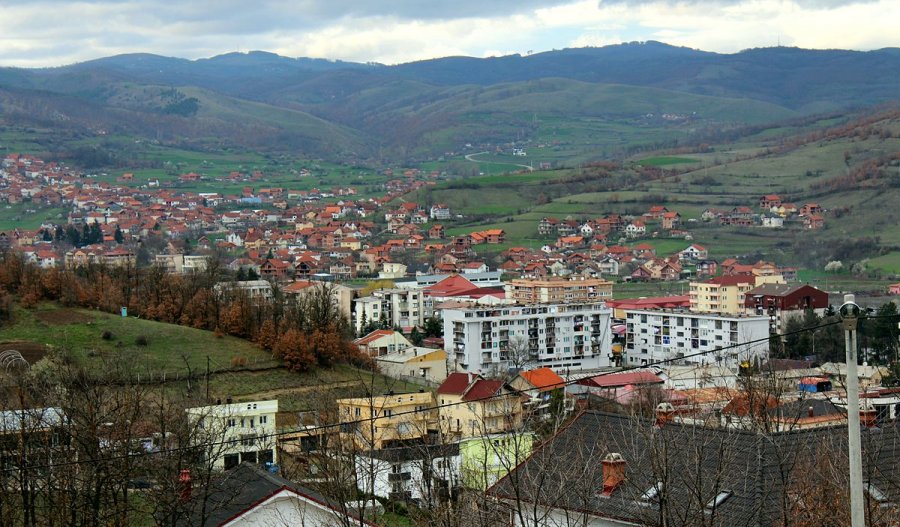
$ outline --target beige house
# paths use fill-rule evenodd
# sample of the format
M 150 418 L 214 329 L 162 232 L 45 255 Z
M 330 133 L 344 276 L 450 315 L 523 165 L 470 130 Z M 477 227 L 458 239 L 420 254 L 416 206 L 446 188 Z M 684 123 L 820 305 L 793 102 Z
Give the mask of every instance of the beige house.
M 523 417 L 522 397 L 510 389 L 503 381 L 485 379 L 475 373 L 452 373 L 437 390 L 437 398 L 441 431 L 448 438 L 465 438 L 505 432 L 518 429 L 522 425 Z
M 434 429 L 435 414 L 433 395 L 429 392 L 393 394 L 369 397 L 341 399 L 337 400 L 341 429 L 340 435 L 345 444 L 361 450 L 376 450 L 398 446 L 400 442 L 422 438 L 427 435 L 429 429 Z
M 385 375 L 395 378 L 420 378 L 433 383 L 442 383 L 447 377 L 447 354 L 445 350 L 417 347 L 409 347 L 402 350 L 376 357 L 376 362 L 381 372 Z
M 331 296 L 343 315 L 349 321 L 352 317 L 352 303 L 356 293 L 354 289 L 338 284 L 316 281 L 297 280 L 283 287 L 282 291 L 286 298 L 292 298 L 296 299 L 315 292 L 316 288 L 325 287 L 331 291 Z
M 360 349 L 360 350 L 374 357 L 378 357 L 396 353 L 407 349 L 413 347 L 412 343 L 401 333 L 397 331 L 388 329 L 379 329 L 353 341 Z

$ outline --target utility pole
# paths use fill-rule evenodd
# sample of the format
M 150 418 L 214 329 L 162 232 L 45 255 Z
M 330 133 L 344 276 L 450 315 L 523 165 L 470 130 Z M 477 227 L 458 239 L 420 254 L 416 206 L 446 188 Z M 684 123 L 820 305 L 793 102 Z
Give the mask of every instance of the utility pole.
M 207 355 L 206 374 L 206 398 L 207 404 L 210 400 L 209 388 L 210 374 L 210 359 L 209 355 Z
M 845 331 L 847 410 L 849 437 L 848 445 L 849 451 L 851 527 L 865 527 L 864 503 L 862 473 L 859 392 L 857 368 L 857 327 L 860 310 L 853 294 L 846 294 L 844 298 L 844 303 L 840 309 L 842 324 Z

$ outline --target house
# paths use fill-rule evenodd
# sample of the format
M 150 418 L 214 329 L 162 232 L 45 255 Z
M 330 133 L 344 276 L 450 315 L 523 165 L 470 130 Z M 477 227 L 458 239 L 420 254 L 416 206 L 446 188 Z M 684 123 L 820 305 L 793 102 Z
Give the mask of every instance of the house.
M 447 353 L 443 350 L 411 346 L 395 352 L 378 355 L 375 360 L 380 372 L 387 376 L 400 379 L 406 378 L 415 379 L 422 379 L 428 382 L 438 384 L 443 382 L 447 377 Z
M 278 411 L 278 400 L 218 404 L 202 407 L 189 408 L 185 410 L 189 420 L 194 424 L 199 432 L 190 438 L 198 445 L 208 441 L 219 441 L 223 443 L 222 447 L 215 450 L 214 468 L 218 470 L 234 468 L 242 463 L 264 464 L 268 462 L 277 463 L 278 457 L 274 434 L 276 430 L 276 415 Z
M 634 220 L 625 227 L 625 233 L 627 237 L 632 238 L 637 238 L 646 235 L 646 226 L 643 221 L 639 220 Z
M 676 228 L 681 222 L 681 215 L 677 212 L 665 212 L 662 216 L 662 228 L 667 230 L 671 230 Z
M 812 215 L 817 214 L 822 214 L 825 210 L 817 203 L 807 203 L 802 206 L 799 210 L 799 216 L 803 217 Z
M 888 289 L 888 294 L 893 295 L 900 295 L 900 283 L 894 283 L 896 284 L 891 284 Z
M 421 507 L 433 507 L 459 492 L 462 482 L 460 471 L 460 443 L 455 443 L 429 445 L 423 444 L 357 452 L 354 456 L 354 465 L 357 488 L 365 494 L 400 502 L 414 503 Z
M 682 261 L 689 261 L 694 262 L 708 258 L 708 250 L 704 247 L 698 244 L 691 244 L 679 253 L 679 259 Z
M 353 341 L 360 349 L 360 350 L 374 357 L 379 357 L 384 355 L 393 354 L 407 349 L 413 347 L 413 344 L 407 339 L 400 332 L 388 329 L 379 329 Z
M 523 413 L 521 397 L 503 381 L 486 379 L 477 374 L 456 372 L 451 374 L 437 389 L 440 428 L 446 437 L 466 438 L 498 433 L 519 428 L 522 423 Z
M 824 217 L 818 214 L 812 214 L 804 217 L 804 225 L 807 229 L 814 230 L 820 229 L 824 227 L 825 221 Z
M 429 239 L 442 239 L 446 236 L 444 227 L 440 224 L 433 224 L 429 229 L 427 234 Z
M 441 221 L 449 220 L 451 217 L 451 212 L 449 207 L 445 204 L 436 204 L 431 207 L 430 212 L 430 218 Z
M 341 424 L 341 439 L 348 445 L 360 450 L 374 450 L 399 446 L 414 440 L 420 440 L 428 436 L 429 431 L 436 430 L 434 399 L 431 392 L 419 392 L 415 393 L 391 393 L 376 396 L 340 399 L 336 401 Z
M 647 213 L 644 214 L 645 217 L 652 219 L 657 220 L 661 219 L 664 214 L 669 212 L 665 206 L 652 206 Z
M 573 407 L 570 403 L 571 399 L 565 397 L 565 389 L 566 383 L 564 379 L 547 367 L 543 367 L 520 372 L 510 381 L 510 386 L 527 398 L 524 404 L 524 409 L 526 413 L 539 419 L 552 417 L 554 393 L 558 396 L 560 403 L 558 409 L 561 413 L 568 413 Z
M 511 512 L 509 525 L 520 527 L 527 525 L 581 525 L 607 527 L 635 525 L 681 527 L 704 526 L 721 527 L 782 524 L 819 514 L 828 519 L 847 511 L 847 504 L 823 488 L 848 488 L 846 472 L 831 463 L 846 451 L 846 427 L 805 428 L 783 433 L 760 433 L 730 428 L 707 428 L 670 421 L 665 412 L 658 415 L 656 420 L 588 410 L 536 449 L 532 455 L 486 492 L 488 496 L 501 501 Z M 872 524 L 890 525 L 897 513 L 898 494 L 894 475 L 900 467 L 900 454 L 892 446 L 900 439 L 897 423 L 891 423 L 882 430 L 864 432 L 862 459 Z M 818 481 L 809 481 L 811 472 Z
M 768 315 L 772 323 L 771 328 L 774 333 L 782 333 L 790 319 L 803 317 L 807 310 L 812 310 L 821 316 L 829 306 L 829 297 L 828 293 L 807 284 L 798 284 L 768 283 L 757 286 L 744 294 L 744 307 L 747 314 Z
M 181 471 L 180 483 L 188 486 L 182 490 L 182 497 L 188 499 L 184 506 L 188 510 L 178 516 L 174 524 L 178 527 L 203 527 L 292 525 L 314 527 L 330 527 L 336 525 L 353 525 L 373 527 L 377 525 L 360 517 L 359 511 L 347 509 L 346 504 L 338 503 L 312 490 L 292 482 L 258 466 L 250 464 L 242 464 L 216 479 L 205 489 L 191 489 L 191 474 L 188 470 Z M 374 516 L 374 511 L 362 514 L 363 518 Z
M 759 200 L 759 208 L 767 211 L 781 206 L 782 204 L 782 199 L 776 194 L 771 194 L 763 196 Z
M 769 228 L 783 228 L 784 224 L 784 217 L 777 214 L 766 214 L 761 217 L 761 223 L 762 227 Z

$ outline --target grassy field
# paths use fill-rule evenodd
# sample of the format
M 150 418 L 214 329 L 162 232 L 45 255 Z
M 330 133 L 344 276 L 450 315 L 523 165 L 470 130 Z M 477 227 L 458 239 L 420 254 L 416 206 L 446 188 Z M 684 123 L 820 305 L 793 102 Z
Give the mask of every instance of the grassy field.
M 212 332 L 129 317 L 116 316 L 103 312 L 72 308 L 65 308 L 45 302 L 34 309 L 17 308 L 14 313 L 14 323 L 0 328 L 0 341 L 26 341 L 70 350 L 76 356 L 90 363 L 100 364 L 103 358 L 124 358 L 139 369 L 157 373 L 166 372 L 184 373 L 188 367 L 195 370 L 206 369 L 207 355 L 216 366 L 228 367 L 233 357 L 244 357 L 255 367 L 277 366 L 277 362 L 250 342 L 232 337 L 217 338 Z M 147 345 L 137 345 L 138 337 L 146 338 Z M 103 338 L 107 331 L 110 338 Z
M 211 332 L 175 325 L 118 316 L 96 311 L 62 307 L 48 302 L 33 309 L 15 308 L 13 320 L 0 327 L 0 349 L 17 349 L 33 364 L 52 348 L 68 349 L 76 359 L 91 367 L 102 368 L 107 360 L 120 359 L 131 365 L 138 378 L 160 382 L 174 393 L 183 393 L 187 381 L 171 380 L 173 376 L 182 378 L 190 372 L 204 374 L 209 359 L 210 371 L 210 395 L 212 399 L 233 397 L 236 401 L 256 399 L 279 399 L 283 411 L 308 410 L 313 402 L 312 393 L 342 397 L 364 393 L 366 389 L 378 393 L 394 390 L 398 392 L 419 390 L 420 386 L 394 380 L 346 365 L 319 369 L 303 374 L 287 371 L 267 353 L 250 342 L 232 337 L 217 337 Z M 232 359 L 238 357 L 247 360 L 246 366 L 232 366 Z M 147 345 L 136 344 L 139 337 L 146 337 Z M 110 332 L 110 338 L 104 338 L 104 332 Z
M 662 166 L 700 163 L 700 159 L 669 156 L 658 156 L 656 157 L 645 158 L 638 161 L 638 164 L 646 166 Z
M 65 222 L 65 215 L 67 211 L 61 208 L 47 207 L 27 202 L 29 203 L 6 204 L 0 205 L 0 231 L 17 228 L 29 230 L 37 229 L 44 222 L 49 220 L 55 222 Z

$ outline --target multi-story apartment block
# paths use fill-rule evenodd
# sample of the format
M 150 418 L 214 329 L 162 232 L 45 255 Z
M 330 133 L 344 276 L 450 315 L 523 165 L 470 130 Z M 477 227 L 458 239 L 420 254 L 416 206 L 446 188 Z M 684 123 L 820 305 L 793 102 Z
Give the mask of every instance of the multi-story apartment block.
M 433 396 L 429 391 L 418 393 L 392 394 L 379 396 L 341 399 L 337 400 L 338 409 L 341 426 L 341 436 L 345 444 L 352 445 L 359 450 L 374 450 L 398 446 L 403 446 L 404 442 L 418 440 L 427 436 L 429 430 L 436 428 L 436 421 Z
M 640 310 L 625 310 L 626 336 L 623 363 L 628 366 L 650 364 L 665 360 L 678 364 L 717 364 L 736 370 L 742 361 L 766 360 L 768 353 L 769 319 L 763 316 L 729 315 L 709 313 L 697 313 L 681 310 L 662 311 Z
M 572 279 L 519 279 L 513 280 L 506 286 L 507 298 L 518 304 L 550 304 L 595 302 L 612 298 L 612 282 L 598 278 L 590 278 L 579 277 Z
M 506 372 L 509 367 L 549 367 L 555 370 L 577 370 L 598 368 L 609 365 L 611 348 L 610 321 L 611 310 L 601 301 L 563 304 L 509 305 L 448 308 L 443 310 L 444 345 L 452 365 L 457 371 L 472 372 Z
M 189 408 L 185 410 L 190 420 L 196 425 L 198 432 L 193 438 L 198 445 L 208 445 L 206 455 L 212 460 L 214 469 L 230 469 L 244 462 L 256 463 L 277 462 L 276 433 L 276 415 L 278 411 L 278 400 L 220 404 L 210 406 Z
M 744 312 L 744 297 L 747 292 L 761 284 L 785 283 L 781 275 L 759 276 L 752 274 L 740 274 L 736 275 L 723 275 L 704 282 L 690 282 L 690 311 L 705 313 L 719 313 L 736 315 Z
M 423 325 L 425 319 L 424 298 L 424 292 L 418 289 L 390 288 L 373 291 L 371 296 L 357 299 L 354 311 L 354 322 L 356 330 L 360 331 L 369 321 L 385 321 L 390 327 L 398 326 L 405 329 Z

